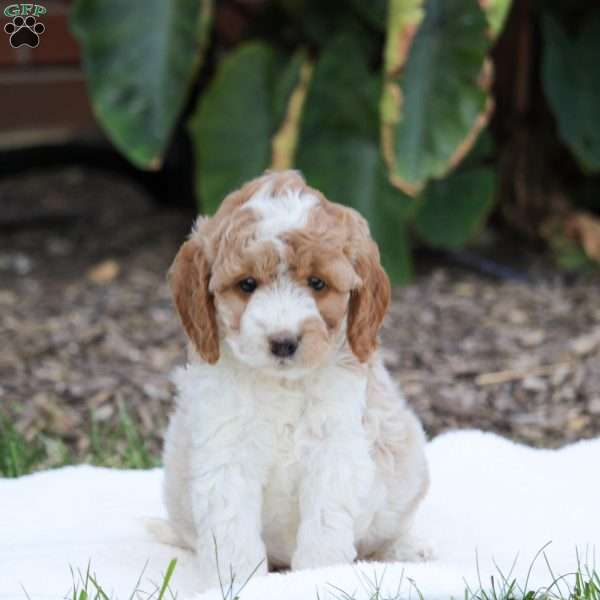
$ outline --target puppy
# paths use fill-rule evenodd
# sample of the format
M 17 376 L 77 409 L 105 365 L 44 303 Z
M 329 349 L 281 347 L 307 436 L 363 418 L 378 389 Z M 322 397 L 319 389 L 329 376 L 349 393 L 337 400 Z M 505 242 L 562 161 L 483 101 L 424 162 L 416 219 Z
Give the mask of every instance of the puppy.
M 178 401 L 166 435 L 164 456 L 165 476 L 164 494 L 170 521 L 161 530 L 161 539 L 194 549 L 204 589 L 234 579 L 242 583 L 252 572 L 267 573 L 268 566 L 298 569 L 351 562 L 356 559 L 421 560 L 429 558 L 430 549 L 410 534 L 411 520 L 428 487 L 423 430 L 387 373 L 377 349 L 377 335 L 390 300 L 390 286 L 365 220 L 354 210 L 329 202 L 320 192 L 307 186 L 298 171 L 269 172 L 227 196 L 213 218 L 199 218 L 189 238 L 179 250 L 169 274 L 174 303 L 189 340 L 189 364 L 174 373 Z

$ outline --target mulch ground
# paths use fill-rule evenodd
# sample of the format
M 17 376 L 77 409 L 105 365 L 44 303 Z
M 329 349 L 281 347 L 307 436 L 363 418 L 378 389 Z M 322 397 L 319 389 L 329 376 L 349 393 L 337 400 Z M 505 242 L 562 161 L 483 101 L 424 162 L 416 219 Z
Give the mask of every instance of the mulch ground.
M 173 399 L 167 373 L 184 359 L 184 340 L 170 301 L 164 275 L 194 216 L 156 205 L 134 184 L 111 175 L 73 167 L 49 173 L 33 173 L 0 180 L 0 404 L 28 440 L 44 434 L 62 438 L 77 458 L 85 458 L 89 451 L 91 418 L 109 428 L 118 426 L 120 405 L 125 406 L 152 450 L 157 452 Z M 445 261 L 423 265 L 412 285 L 394 290 L 394 301 L 383 329 L 385 360 L 431 436 L 451 428 L 475 427 L 497 432 L 529 444 L 552 447 L 600 433 L 600 274 L 566 277 L 541 259 L 519 265 L 528 275 L 527 283 L 491 279 Z

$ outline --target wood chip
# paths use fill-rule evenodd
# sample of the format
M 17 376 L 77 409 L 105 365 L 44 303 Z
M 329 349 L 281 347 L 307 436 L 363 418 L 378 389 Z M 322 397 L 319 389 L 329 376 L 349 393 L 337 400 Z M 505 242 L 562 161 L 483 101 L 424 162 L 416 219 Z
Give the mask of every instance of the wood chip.
M 600 328 L 599 328 L 590 333 L 579 337 L 572 341 L 570 345 L 571 348 L 574 353 L 579 356 L 584 356 L 593 352 L 596 348 L 600 346 Z
M 548 388 L 546 381 L 542 378 L 538 376 L 531 376 L 523 379 L 523 388 L 529 391 L 536 392 L 540 392 L 544 391 Z
M 476 384 L 481 386 L 494 385 L 514 381 L 522 380 L 533 376 L 538 377 L 550 375 L 562 367 L 569 366 L 569 363 L 557 363 L 557 364 L 534 367 L 527 369 L 513 369 L 489 373 L 485 373 L 478 376 L 475 380 Z
M 95 284 L 104 285 L 113 281 L 118 275 L 120 271 L 120 266 L 115 260 L 106 260 L 92 267 L 87 273 L 87 278 Z
M 537 329 L 539 330 L 526 330 L 519 333 L 518 338 L 524 347 L 532 347 L 539 346 L 544 340 L 546 336 L 545 331 Z
M 600 415 L 600 396 L 595 396 L 588 401 L 588 405 L 587 407 L 589 412 L 593 415 Z

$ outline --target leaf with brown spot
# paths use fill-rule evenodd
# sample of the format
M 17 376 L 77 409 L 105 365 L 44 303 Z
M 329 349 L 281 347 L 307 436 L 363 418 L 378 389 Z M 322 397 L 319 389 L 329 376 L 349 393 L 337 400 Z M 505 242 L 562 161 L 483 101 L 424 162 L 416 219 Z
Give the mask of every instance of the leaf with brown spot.
M 368 220 L 372 235 L 379 245 L 383 263 L 391 280 L 396 283 L 404 282 L 411 276 L 411 262 L 409 225 L 418 203 L 389 184 L 385 165 L 379 151 L 378 129 L 378 101 L 381 96 L 381 79 L 370 71 L 368 59 L 358 39 L 354 35 L 340 34 L 330 40 L 323 49 L 316 63 L 302 116 L 295 165 L 302 170 L 311 185 L 321 190 L 329 199 L 355 208 Z
M 288 169 L 293 166 L 298 138 L 299 125 L 305 100 L 313 72 L 313 64 L 303 55 L 299 73 L 299 78 L 289 98 L 285 116 L 278 130 L 272 138 L 272 158 L 271 167 L 276 170 Z
M 415 35 L 424 17 L 423 0 L 390 0 L 388 16 L 386 42 L 384 52 L 384 64 L 385 78 L 380 105 L 381 123 L 381 140 L 382 152 L 390 170 L 390 177 L 395 185 L 407 193 L 414 194 L 419 190 L 415 187 L 402 180 L 392 171 L 395 160 L 393 143 L 395 127 L 401 119 L 402 105 L 402 90 L 395 80 L 399 75 L 406 61 L 407 56 Z
M 480 132 L 488 122 L 493 106 L 488 94 L 491 81 L 491 62 L 487 59 L 490 43 L 486 15 L 477 3 L 470 0 L 428 0 L 424 18 L 420 2 L 391 2 L 385 56 L 385 83 L 380 106 L 382 151 L 388 168 L 390 181 L 407 194 L 416 195 L 430 179 L 443 177 L 460 162 L 475 142 Z
M 297 89 L 306 58 L 302 50 L 289 58 L 263 42 L 253 41 L 241 45 L 227 55 L 219 64 L 215 77 L 199 99 L 198 106 L 189 123 L 189 129 L 195 151 L 197 192 L 205 213 L 215 212 L 225 195 L 271 166 L 274 150 L 278 150 L 281 163 L 290 159 L 294 152 L 297 125 L 292 124 L 282 140 L 285 147 L 273 148 L 272 141 L 292 108 L 290 98 Z M 300 113 L 301 107 L 292 107 Z M 299 113 L 293 117 L 299 119 Z

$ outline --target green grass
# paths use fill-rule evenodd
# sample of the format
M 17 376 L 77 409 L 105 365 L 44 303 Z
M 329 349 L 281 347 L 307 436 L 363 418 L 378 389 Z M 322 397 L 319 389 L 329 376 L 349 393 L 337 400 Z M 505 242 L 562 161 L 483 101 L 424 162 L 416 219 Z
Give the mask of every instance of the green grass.
M 504 572 L 499 566 L 495 564 L 496 574 L 491 576 L 489 581 L 482 581 L 477 560 L 477 570 L 479 574 L 478 588 L 474 590 L 466 583 L 462 599 L 447 599 L 451 600 L 600 600 L 600 575 L 594 565 L 594 559 L 590 567 L 588 560 L 583 564 L 577 551 L 577 571 L 556 576 L 551 567 L 545 552 L 548 543 L 534 557 L 524 581 L 520 582 L 512 576 L 516 563 L 516 558 L 508 574 Z M 385 577 L 385 570 L 379 579 L 375 576 L 371 578 L 363 572 L 356 571 L 361 591 L 360 597 L 369 600 L 427 600 L 413 580 L 407 579 L 409 586 L 409 593 L 403 590 L 404 576 L 403 573 L 393 593 L 384 593 L 382 584 Z M 533 590 L 529 584 L 533 567 L 540 557 L 544 559 L 548 572 L 548 584 Z M 328 597 L 332 597 L 336 600 L 358 600 L 357 592 L 348 592 L 330 584 L 330 593 Z
M 9 420 L 4 414 L 0 413 L 0 475 L 4 477 L 18 477 L 35 470 L 36 466 L 41 464 L 47 459 L 47 452 L 40 440 L 33 443 L 26 440 L 23 435 L 18 432 Z
M 141 588 L 147 564 L 143 569 L 136 582 L 131 593 L 125 597 L 115 597 L 106 592 L 95 574 L 93 574 L 89 562 L 85 574 L 78 570 L 76 574 L 71 567 L 72 588 L 61 600 L 168 600 L 176 600 L 177 596 L 170 588 L 170 583 L 178 560 L 172 559 L 169 563 L 160 583 L 150 583 L 151 591 L 146 591 Z M 30 599 L 27 590 L 23 588 L 24 599 Z
M 219 557 L 218 547 L 216 538 L 213 536 L 214 551 L 220 592 L 223 600 L 240 600 L 240 596 L 243 590 L 254 576 L 264 562 L 264 560 L 260 561 L 251 572 L 243 581 L 240 586 L 237 582 L 235 573 L 230 568 L 229 577 L 228 576 L 229 583 L 225 583 L 220 567 L 221 563 Z
M 119 420 L 117 428 L 113 430 L 109 430 L 106 425 L 102 425 L 93 419 L 90 434 L 90 443 L 91 451 L 90 462 L 95 465 L 119 468 L 146 469 L 155 467 L 160 464 L 159 456 L 154 456 L 148 449 L 141 434 L 125 408 L 121 405 L 119 409 Z
M 84 462 L 99 466 L 119 468 L 142 469 L 151 468 L 160 465 L 160 458 L 150 452 L 137 426 L 124 407 L 120 406 L 119 419 L 116 426 L 98 422 L 91 414 L 89 435 L 90 445 L 89 451 L 81 457 L 76 457 L 73 452 L 60 437 L 44 433 L 38 434 L 34 439 L 30 440 L 17 430 L 7 415 L 0 411 L 0 477 L 18 477 L 40 470 Z
M 575 572 L 556 576 L 550 566 L 543 547 L 531 563 L 528 576 L 520 583 L 511 575 L 514 565 L 506 575 L 497 565 L 495 574 L 488 582 L 478 581 L 478 590 L 473 590 L 466 584 L 463 597 L 447 600 L 600 600 L 600 576 L 594 567 L 582 563 L 577 553 L 577 568 Z M 151 591 L 144 591 L 141 587 L 145 569 L 140 574 L 130 596 L 114 597 L 108 595 L 96 576 L 92 574 L 89 564 L 86 573 L 78 572 L 77 577 L 71 569 L 73 588 L 62 600 L 168 600 L 173 600 L 177 596 L 170 590 L 170 582 L 176 567 L 176 560 L 172 559 L 169 564 L 160 584 L 151 584 Z M 413 580 L 407 579 L 409 586 L 408 592 L 403 588 L 404 574 L 400 578 L 392 593 L 384 593 L 382 584 L 386 576 L 385 570 L 379 580 L 376 576 L 371 578 L 364 571 L 356 570 L 360 592 L 349 592 L 330 584 L 327 597 L 339 600 L 356 600 L 360 598 L 368 600 L 427 600 Z M 529 585 L 531 570 L 541 555 L 544 559 L 548 570 L 548 582 L 546 586 L 532 590 Z M 221 586 L 220 594 L 223 600 L 243 600 L 242 592 L 252 573 L 234 593 L 234 584 Z M 320 600 L 318 591 L 313 598 Z M 28 596 L 24 589 L 24 600 Z

